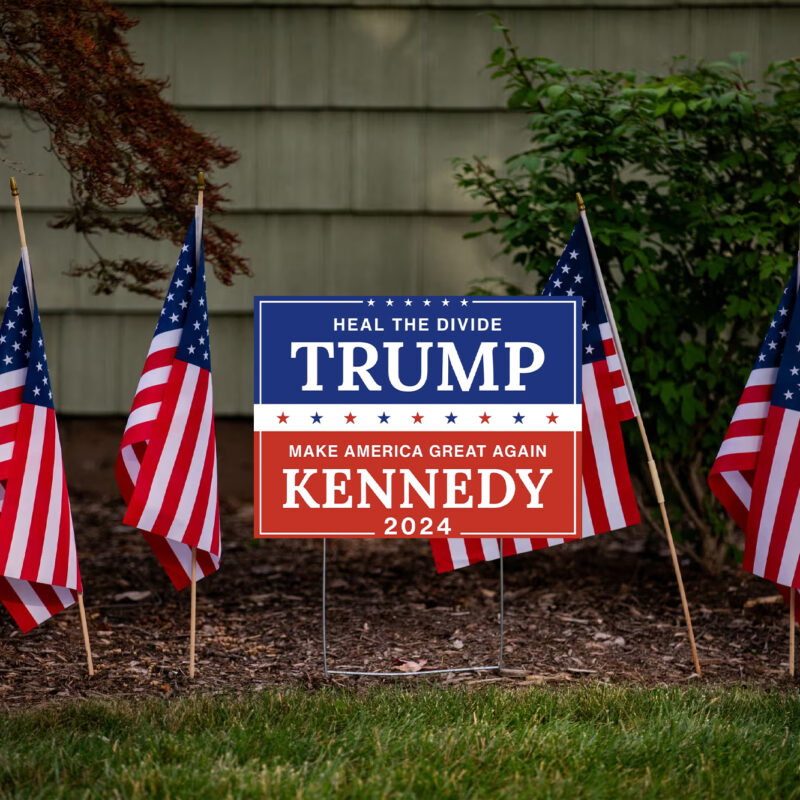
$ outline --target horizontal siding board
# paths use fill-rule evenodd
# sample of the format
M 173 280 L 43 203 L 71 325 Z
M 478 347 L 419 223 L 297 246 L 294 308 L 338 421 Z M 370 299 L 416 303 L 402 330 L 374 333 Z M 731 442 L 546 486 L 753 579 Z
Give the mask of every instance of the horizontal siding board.
M 324 108 L 331 105 L 331 91 L 330 80 L 333 48 L 332 43 L 332 15 L 330 9 L 308 9 L 299 14 L 297 8 L 276 8 L 272 15 L 273 27 L 270 40 L 273 56 L 272 72 L 275 103 L 281 107 L 311 107 Z
M 486 16 L 472 7 L 285 7 L 249 6 L 132 7 L 142 22 L 129 34 L 135 50 L 151 75 L 171 78 L 168 97 L 181 108 L 302 108 L 395 109 L 502 108 L 503 88 L 484 69 L 491 50 L 503 41 Z M 786 32 L 793 30 L 799 1 L 793 5 L 640 4 L 636 7 L 565 2 L 544 7 L 527 4 L 507 6 L 501 11 L 523 53 L 562 60 L 570 66 L 664 70 L 675 55 L 714 59 L 742 49 L 750 53 L 753 74 L 763 70 L 769 60 L 794 56 L 797 48 Z
M 568 6 L 583 8 L 666 8 L 718 6 L 745 7 L 796 6 L 799 0 L 564 0 L 560 2 L 553 0 L 125 0 L 114 4 L 133 13 L 152 6 L 186 9 L 214 7 L 223 7 L 229 10 L 254 7 L 261 8 L 353 8 L 390 9 L 405 8 L 414 9 L 431 8 L 457 10 L 522 8 L 534 10 Z
M 450 284 L 438 277 L 436 285 L 450 293 L 463 293 L 470 279 L 490 274 L 498 265 L 491 259 L 498 242 L 489 239 L 463 240 L 462 234 L 475 228 L 466 216 L 445 217 L 433 215 L 374 215 L 330 214 L 276 215 L 256 214 L 229 216 L 229 225 L 243 236 L 245 254 L 251 258 L 254 277 L 237 279 L 232 287 L 225 287 L 216 280 L 208 279 L 209 305 L 213 313 L 247 313 L 251 310 L 253 294 L 394 293 L 418 293 L 424 290 L 421 276 L 450 275 L 447 260 L 464 264 L 467 278 Z M 78 235 L 47 229 L 47 214 L 28 214 L 26 224 L 39 303 L 43 311 L 65 313 L 77 311 L 95 314 L 142 314 L 155 320 L 162 300 L 120 291 L 110 296 L 93 296 L 88 280 L 65 277 L 64 272 L 72 257 L 86 260 L 91 256 Z M 9 211 L 0 213 L 0 275 L 0 297 L 7 293 L 19 256 L 14 215 Z M 172 264 L 177 249 L 167 243 L 142 242 L 140 255 Z M 429 230 L 447 231 L 447 240 L 440 232 L 435 250 L 428 250 Z M 449 240 L 449 259 L 441 246 Z M 113 248 L 105 248 L 100 241 L 101 250 L 113 254 Z
M 408 9 L 374 9 L 354 10 L 338 9 L 334 12 L 331 30 L 332 63 L 330 72 L 332 105 L 382 107 L 420 107 L 424 105 L 425 56 L 427 12 Z
M 377 110 L 366 112 L 337 111 L 231 112 L 208 110 L 187 115 L 198 127 L 239 150 L 243 158 L 214 178 L 227 182 L 231 211 L 371 212 L 444 213 L 462 212 L 474 208 L 475 203 L 456 188 L 450 159 L 476 153 L 500 160 L 526 146 L 525 115 L 499 111 L 471 112 L 388 112 Z M 69 196 L 65 174 L 47 148 L 47 136 L 38 136 L 35 145 L 21 133 L 10 140 L 6 154 L 33 175 L 19 176 L 24 208 L 32 210 L 56 210 L 65 207 Z M 18 113 L 4 108 L 0 112 L 0 129 Z M 0 209 L 12 209 L 12 198 L 7 194 L 0 195 Z
M 353 142 L 354 182 L 353 209 L 363 211 L 379 209 L 389 211 L 422 210 L 425 206 L 426 176 L 424 170 L 426 131 L 430 117 L 425 114 L 414 114 L 372 111 L 355 113 L 353 123 L 354 131 Z

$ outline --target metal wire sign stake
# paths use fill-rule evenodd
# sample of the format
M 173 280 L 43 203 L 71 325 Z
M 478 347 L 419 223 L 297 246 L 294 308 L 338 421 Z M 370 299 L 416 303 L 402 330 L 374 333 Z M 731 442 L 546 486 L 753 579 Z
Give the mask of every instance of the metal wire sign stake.
M 504 634 L 504 572 L 503 541 L 501 537 L 499 544 L 499 639 L 498 664 L 475 666 L 421 670 L 413 672 L 360 671 L 356 670 L 330 669 L 328 665 L 327 620 L 327 539 L 323 539 L 322 564 L 322 630 L 323 672 L 324 676 L 333 675 L 340 675 L 401 678 L 412 676 L 422 676 L 438 674 L 499 670 L 503 670 Z
M 503 537 L 579 539 L 581 528 L 581 303 L 577 297 L 256 297 L 254 359 L 255 537 L 323 538 L 322 587 L 323 674 L 389 677 L 503 669 L 505 611 Z M 409 537 L 430 539 L 437 571 L 447 571 L 499 556 L 499 649 L 496 663 L 408 672 L 330 669 L 328 654 L 327 538 L 400 539 Z

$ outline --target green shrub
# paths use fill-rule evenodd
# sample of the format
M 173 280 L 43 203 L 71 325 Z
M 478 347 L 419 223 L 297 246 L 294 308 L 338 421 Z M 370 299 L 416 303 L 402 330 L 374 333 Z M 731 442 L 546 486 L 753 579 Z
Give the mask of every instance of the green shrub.
M 688 550 L 714 570 L 735 542 L 732 525 L 708 491 L 706 478 L 785 282 L 792 269 L 798 236 L 800 73 L 797 60 L 772 63 L 759 82 L 746 80 L 741 71 L 744 55 L 734 53 L 728 62 L 690 64 L 677 58 L 669 75 L 568 68 L 547 58 L 523 57 L 500 19 L 495 20 L 505 43 L 491 54 L 492 77 L 505 81 L 508 108 L 524 115 L 531 147 L 496 166 L 481 158 L 455 159 L 458 184 L 485 204 L 473 219 L 481 228 L 466 235 L 494 234 L 521 268 L 547 279 L 576 219 L 574 192 L 583 193 L 633 379 L 676 520 Z M 520 288 L 500 281 L 497 286 L 482 284 L 476 290 L 517 292 Z M 639 462 L 639 449 L 628 451 L 633 467 Z M 654 506 L 652 496 L 640 493 L 645 506 Z

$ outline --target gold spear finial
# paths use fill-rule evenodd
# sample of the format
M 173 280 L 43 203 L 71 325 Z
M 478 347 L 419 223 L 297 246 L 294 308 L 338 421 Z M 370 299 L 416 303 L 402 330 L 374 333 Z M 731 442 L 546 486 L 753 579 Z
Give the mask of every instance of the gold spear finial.
M 581 194 L 576 192 L 576 198 L 579 212 L 582 212 L 586 210 L 586 207 Z
M 197 178 L 197 187 L 198 191 L 204 191 L 205 185 L 205 180 L 204 173 L 199 170 Z
M 19 195 L 19 191 L 14 177 L 10 177 L 10 183 L 11 193 L 13 197 L 17 197 Z

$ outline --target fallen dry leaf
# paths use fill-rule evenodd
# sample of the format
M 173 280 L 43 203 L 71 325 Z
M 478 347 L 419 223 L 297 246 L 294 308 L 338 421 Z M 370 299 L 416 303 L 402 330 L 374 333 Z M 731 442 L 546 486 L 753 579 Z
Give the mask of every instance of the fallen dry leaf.
M 117 602 L 128 600 L 133 602 L 137 602 L 147 598 L 152 594 L 150 590 L 145 590 L 139 591 L 131 590 L 114 595 L 113 600 Z
M 783 596 L 779 594 L 775 595 L 771 595 L 748 599 L 744 604 L 745 609 L 751 608 L 759 605 L 774 604 L 785 602 Z
M 421 659 L 417 661 L 405 659 L 394 659 L 392 663 L 395 668 L 402 672 L 410 673 L 419 672 L 427 663 L 427 659 Z

